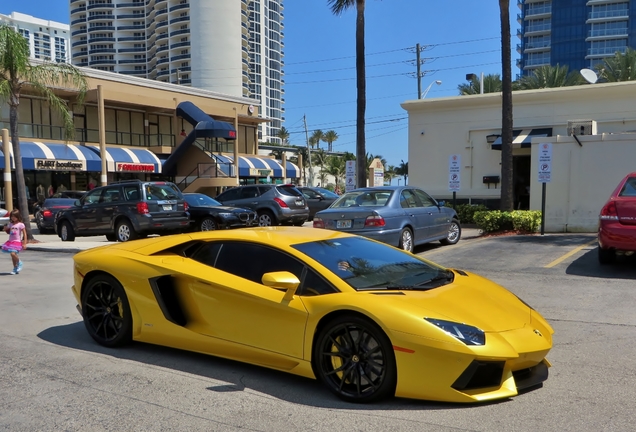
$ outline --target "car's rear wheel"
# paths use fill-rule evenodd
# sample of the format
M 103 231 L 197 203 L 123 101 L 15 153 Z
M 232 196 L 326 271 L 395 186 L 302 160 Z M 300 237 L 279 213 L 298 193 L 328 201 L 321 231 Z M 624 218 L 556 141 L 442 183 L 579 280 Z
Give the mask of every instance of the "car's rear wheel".
M 70 222 L 66 221 L 62 221 L 58 228 L 59 236 L 62 241 L 74 241 L 75 239 L 75 234 L 72 226 Z
M 394 395 L 397 381 L 396 363 L 391 342 L 384 332 L 376 324 L 369 320 L 355 315 L 338 317 L 326 325 L 319 334 L 313 353 L 313 366 L 315 374 L 326 385 L 329 390 L 345 401 L 361 403 L 374 401 Z
M 85 326 L 90 336 L 99 344 L 108 347 L 114 347 L 124 345 L 132 340 L 132 317 L 128 300 L 124 288 L 116 279 L 109 275 L 102 274 L 90 279 L 82 295 L 82 313 Z
M 213 218 L 207 217 L 200 222 L 199 227 L 199 231 L 210 231 L 215 230 L 218 228 L 216 223 Z
M 604 249 L 600 247 L 600 244 L 598 247 L 598 259 L 600 264 L 610 264 L 614 263 L 616 258 L 616 254 L 614 249 Z
M 452 219 L 446 238 L 439 240 L 444 245 L 451 245 L 456 244 L 460 240 L 461 234 L 461 227 L 459 221 L 456 219 Z
M 119 221 L 116 228 L 116 240 L 120 242 L 125 242 L 131 240 L 137 239 L 138 236 L 129 220 L 124 219 Z
M 276 218 L 272 212 L 268 210 L 262 210 L 258 212 L 259 227 L 260 226 L 273 226 L 278 225 L 278 220 L 277 222 Z
M 399 247 L 400 248 L 406 251 L 413 252 L 414 246 L 413 235 L 412 231 L 408 228 L 404 228 L 400 234 Z

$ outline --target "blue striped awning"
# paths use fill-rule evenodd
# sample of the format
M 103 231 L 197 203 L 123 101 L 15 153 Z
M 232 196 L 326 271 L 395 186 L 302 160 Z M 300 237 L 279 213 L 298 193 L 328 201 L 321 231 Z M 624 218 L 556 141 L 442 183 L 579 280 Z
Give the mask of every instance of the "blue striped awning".
M 283 174 L 282 161 L 269 158 L 254 156 L 239 156 L 239 177 L 249 177 L 254 176 L 250 171 L 251 169 L 266 170 L 272 170 L 272 177 L 279 178 L 283 178 Z M 290 161 L 286 161 L 286 178 L 298 178 L 300 171 L 298 167 Z M 228 156 L 215 154 L 214 157 L 220 162 L 220 166 L 233 163 L 233 158 Z
M 36 142 L 20 142 L 20 149 L 23 167 L 24 170 L 34 170 L 39 169 L 36 165 L 38 160 L 43 161 L 55 161 L 62 164 L 69 162 L 78 161 L 83 162 L 87 171 L 101 171 L 101 159 L 93 152 L 84 146 L 69 144 L 60 144 Z M 4 169 L 4 153 L 0 158 L 0 167 Z M 15 168 L 15 161 L 13 161 L 13 151 L 11 151 L 12 168 Z M 60 168 L 60 170 L 70 170 L 67 166 L 66 168 Z M 55 166 L 51 166 L 49 170 L 55 170 Z
M 162 173 L 162 161 L 154 153 L 149 150 L 144 148 L 126 147 L 118 147 L 106 146 L 107 172 L 133 172 Z M 100 147 L 92 145 L 87 147 L 91 149 L 95 154 L 100 155 Z

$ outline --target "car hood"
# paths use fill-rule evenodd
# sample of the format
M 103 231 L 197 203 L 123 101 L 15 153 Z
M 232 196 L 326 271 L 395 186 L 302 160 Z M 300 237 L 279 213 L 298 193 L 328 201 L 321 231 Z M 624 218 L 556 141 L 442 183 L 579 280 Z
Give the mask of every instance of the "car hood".
M 531 319 L 531 309 L 513 294 L 509 291 L 493 282 L 472 273 L 462 272 L 466 276 L 456 273 L 453 283 L 425 291 L 405 290 L 384 292 L 380 295 L 369 293 L 364 294 L 377 296 L 384 306 L 423 318 L 433 318 L 467 324 L 477 327 L 487 332 L 501 332 L 521 328 L 530 323 Z

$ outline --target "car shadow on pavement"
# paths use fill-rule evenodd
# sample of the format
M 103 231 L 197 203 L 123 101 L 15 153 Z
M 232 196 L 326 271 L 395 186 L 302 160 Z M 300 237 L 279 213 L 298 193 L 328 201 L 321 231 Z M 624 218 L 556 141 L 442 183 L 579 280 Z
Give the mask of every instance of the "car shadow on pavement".
M 85 351 L 187 373 L 222 382 L 205 388 L 210 391 L 222 393 L 249 390 L 266 394 L 291 403 L 331 409 L 375 411 L 380 410 L 432 410 L 467 409 L 487 405 L 507 402 L 511 399 L 475 404 L 443 403 L 394 398 L 372 404 L 353 404 L 342 401 L 332 394 L 318 381 L 266 368 L 213 356 L 137 342 L 121 348 L 111 349 L 99 345 L 91 339 L 81 321 L 76 323 L 51 327 L 36 335 L 43 340 L 59 346 Z
M 615 279 L 636 279 L 636 254 L 629 257 L 623 256 L 618 256 L 615 263 L 607 265 L 601 265 L 598 260 L 598 247 L 595 247 L 572 262 L 566 269 L 566 274 L 581 276 L 592 277 Z

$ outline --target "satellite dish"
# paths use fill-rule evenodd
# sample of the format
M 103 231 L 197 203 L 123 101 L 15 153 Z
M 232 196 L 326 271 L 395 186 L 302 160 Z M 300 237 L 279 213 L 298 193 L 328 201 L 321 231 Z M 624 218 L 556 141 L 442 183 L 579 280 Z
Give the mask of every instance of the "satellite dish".
M 597 74 L 591 69 L 585 68 L 580 70 L 580 72 L 583 77 L 588 83 L 593 84 L 597 82 L 598 78 Z

